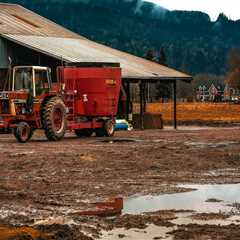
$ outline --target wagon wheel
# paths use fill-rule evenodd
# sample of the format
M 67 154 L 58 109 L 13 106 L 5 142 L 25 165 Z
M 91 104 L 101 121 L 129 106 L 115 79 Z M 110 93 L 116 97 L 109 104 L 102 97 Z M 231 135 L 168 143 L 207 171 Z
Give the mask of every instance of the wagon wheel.
M 114 124 L 112 120 L 107 120 L 106 122 L 105 120 L 103 127 L 101 128 L 99 128 L 95 130 L 97 138 L 98 137 L 104 137 L 102 136 L 110 137 L 114 136 L 115 129 L 114 128 Z
M 112 137 L 114 135 L 115 129 L 114 124 L 112 120 L 107 120 L 104 125 L 104 135 L 108 137 Z

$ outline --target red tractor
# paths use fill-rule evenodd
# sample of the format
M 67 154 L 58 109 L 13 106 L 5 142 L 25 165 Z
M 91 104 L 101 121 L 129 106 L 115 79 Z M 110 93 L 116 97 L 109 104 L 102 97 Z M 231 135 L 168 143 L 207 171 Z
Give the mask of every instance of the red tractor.
M 117 113 L 119 96 L 121 83 L 121 69 L 118 67 L 57 67 L 56 81 L 52 83 L 51 76 L 51 71 L 48 67 L 28 66 L 19 66 L 13 68 L 11 91 L 6 91 L 0 92 L 0 129 L 12 130 L 17 140 L 22 143 L 27 142 L 32 136 L 35 129 L 43 129 L 48 140 L 55 141 L 62 139 L 64 137 L 66 130 L 74 131 L 78 137 L 85 136 L 90 136 L 95 132 L 97 136 L 113 136 L 115 119 Z

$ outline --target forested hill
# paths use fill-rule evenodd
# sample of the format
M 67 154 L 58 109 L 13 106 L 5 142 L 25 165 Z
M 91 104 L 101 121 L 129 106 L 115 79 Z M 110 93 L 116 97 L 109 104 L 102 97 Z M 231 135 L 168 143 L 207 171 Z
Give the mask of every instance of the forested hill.
M 141 56 L 150 48 L 158 52 L 162 45 L 165 49 L 168 65 L 177 69 L 188 72 L 192 74 L 204 73 L 225 74 L 226 68 L 226 58 L 230 49 L 240 47 L 240 21 L 231 21 L 223 14 L 219 15 L 217 21 L 212 22 L 207 14 L 199 12 L 173 11 L 169 11 L 150 3 L 143 2 L 140 0 L 33 0 L 6 0 L 1 2 L 7 2 L 18 3 L 72 30 L 95 41 Z

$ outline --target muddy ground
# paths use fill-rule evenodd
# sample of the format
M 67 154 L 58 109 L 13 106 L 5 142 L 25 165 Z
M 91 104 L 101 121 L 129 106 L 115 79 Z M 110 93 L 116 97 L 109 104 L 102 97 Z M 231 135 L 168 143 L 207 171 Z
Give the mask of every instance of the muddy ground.
M 89 202 L 100 201 L 115 197 L 128 197 L 136 194 L 141 195 L 180 192 L 185 190 L 176 185 L 180 183 L 240 183 L 240 127 L 223 128 L 213 127 L 186 127 L 175 131 L 170 129 L 124 132 L 118 132 L 113 139 L 92 137 L 79 139 L 69 133 L 62 142 L 47 142 L 45 138 L 41 133 L 37 133 L 28 144 L 18 144 L 12 135 L 0 135 L 0 230 L 0 240 L 5 239 L 97 239 L 101 229 L 109 230 L 116 227 L 145 229 L 146 225 L 151 223 L 167 227 L 174 225 L 168 220 L 176 218 L 175 211 L 150 213 L 140 216 L 119 216 L 113 219 L 93 217 L 80 217 L 77 213 L 89 207 Z M 225 227 L 194 225 L 182 226 L 170 232 L 174 239 L 240 239 L 240 228 L 233 224 Z M 126 237 L 121 235 L 118 239 Z M 49 221 L 49 217 L 55 220 Z

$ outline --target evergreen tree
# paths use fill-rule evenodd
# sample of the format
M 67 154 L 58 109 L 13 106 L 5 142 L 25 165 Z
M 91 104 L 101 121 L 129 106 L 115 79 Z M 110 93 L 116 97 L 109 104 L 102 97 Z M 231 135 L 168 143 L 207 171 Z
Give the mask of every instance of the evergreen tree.
M 171 85 L 162 81 L 162 82 L 156 84 L 156 90 L 157 88 L 156 97 L 159 99 L 167 99 L 171 98 Z M 161 47 L 159 54 L 158 63 L 161 65 L 167 66 L 167 59 L 164 48 L 165 47 Z
M 167 66 L 167 60 L 164 48 L 165 47 L 161 47 L 159 54 L 158 63 L 162 65 Z
M 155 55 L 154 57 L 153 50 L 148 50 L 145 55 L 145 59 L 152 61 L 154 61 Z

